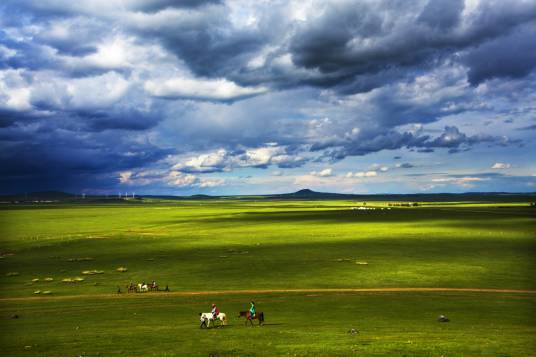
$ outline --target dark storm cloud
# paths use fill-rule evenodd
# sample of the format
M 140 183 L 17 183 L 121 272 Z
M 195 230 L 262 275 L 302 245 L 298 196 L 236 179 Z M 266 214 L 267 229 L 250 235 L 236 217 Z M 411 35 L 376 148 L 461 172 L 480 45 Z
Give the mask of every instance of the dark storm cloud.
M 141 36 L 159 40 L 170 52 L 175 54 L 188 65 L 188 66 L 196 75 L 208 77 L 221 77 L 234 70 L 245 62 L 249 55 L 266 43 L 266 34 L 254 30 L 246 29 L 237 30 L 233 28 L 227 16 L 227 10 L 223 7 L 210 7 L 201 9 L 185 10 L 184 14 L 164 20 L 157 18 L 153 19 L 149 16 L 133 20 L 130 24 L 131 28 Z
M 536 21 L 536 3 L 530 2 L 505 3 L 499 2 L 482 2 L 466 20 L 464 25 L 460 25 L 460 17 L 465 5 L 462 1 L 429 1 L 419 13 L 410 12 L 419 8 L 418 2 L 382 2 L 366 3 L 349 1 L 335 4 L 326 4 L 322 15 L 304 27 L 292 38 L 291 45 L 292 59 L 296 65 L 311 69 L 317 69 L 322 73 L 338 77 L 343 84 L 349 79 L 363 74 L 380 73 L 386 69 L 419 67 L 431 65 L 436 61 L 452 56 L 455 52 L 465 50 L 471 52 L 472 48 L 508 33 L 524 23 Z M 357 86 L 356 91 L 369 89 L 371 85 Z M 521 34 L 527 42 L 533 38 L 528 34 Z
M 411 132 L 401 132 L 393 130 L 373 133 L 362 133 L 356 137 L 344 140 L 327 141 L 316 143 L 311 146 L 311 151 L 324 151 L 323 157 L 328 158 L 333 161 L 341 160 L 349 156 L 362 156 L 384 150 L 394 150 L 406 147 L 423 147 L 430 136 L 424 135 L 417 135 Z
M 21 68 L 33 70 L 56 67 L 57 66 L 49 55 L 46 54 L 42 46 L 36 44 L 23 41 L 17 41 L 8 36 L 5 31 L 0 30 L 0 45 L 4 46 L 7 50 L 11 50 L 15 52 L 9 56 L 1 57 L 0 69 L 11 68 L 17 69 Z
M 529 74 L 536 66 L 536 47 L 534 44 L 534 38 L 536 38 L 536 22 L 520 28 L 508 35 L 493 40 L 483 44 L 477 48 L 468 52 L 464 59 L 466 65 L 469 67 L 468 78 L 471 83 L 475 85 L 492 78 L 503 77 L 520 78 Z
M 115 132 L 109 132 L 105 134 L 90 134 L 57 129 L 53 131 L 46 127 L 42 130 L 38 128 L 19 128 L 0 129 L 0 145 L 2 149 L 0 153 L 0 173 L 3 183 L 3 190 L 25 189 L 40 190 L 56 189 L 60 190 L 69 187 L 83 187 L 79 179 L 85 177 L 85 181 L 89 188 L 98 187 L 98 182 L 91 182 L 91 178 L 108 177 L 111 183 L 117 180 L 117 171 L 140 167 L 155 163 L 175 151 L 161 148 L 149 143 L 140 143 Z M 7 134 L 7 140 L 2 136 Z M 29 142 L 28 137 L 33 138 Z
M 39 35 L 35 36 L 36 42 L 31 42 L 14 39 L 7 35 L 4 31 L 0 30 L 0 46 L 4 46 L 7 51 L 11 51 L 14 53 L 3 57 L 0 51 L 0 69 L 22 69 L 30 71 L 35 71 L 52 70 L 63 74 L 60 76 L 67 76 L 73 78 L 99 75 L 107 72 L 111 69 L 123 73 L 128 73 L 129 68 L 110 68 L 92 63 L 88 61 L 84 62 L 76 62 L 77 59 L 83 61 L 82 57 L 95 53 L 96 49 L 94 42 L 92 43 L 88 37 L 86 42 L 75 33 L 66 38 L 60 40 L 51 38 L 39 38 Z M 93 41 L 98 40 L 98 33 L 92 35 Z M 31 76 L 28 72 L 27 75 L 31 81 Z
M 486 144 L 502 146 L 522 143 L 518 140 L 512 140 L 506 137 L 479 134 L 470 136 L 463 133 L 455 126 L 446 126 L 441 134 L 435 138 L 431 138 L 430 135 L 421 134 L 420 132 L 401 132 L 392 130 L 375 134 L 369 133 L 355 137 L 350 140 L 332 141 L 328 141 L 321 143 L 316 143 L 311 146 L 311 151 L 319 151 L 324 150 L 324 156 L 334 160 L 340 160 L 348 156 L 361 156 L 384 150 L 394 150 L 402 148 L 415 149 L 422 152 L 433 152 L 435 148 L 444 148 L 449 149 L 449 153 L 456 153 L 462 151 L 468 151 L 473 146 L 480 144 Z M 404 164 L 399 167 L 409 168 L 411 164 Z
M 100 11 L 127 11 L 154 12 L 169 8 L 196 8 L 212 4 L 217 4 L 223 2 L 220 0 L 124 0 L 111 0 L 107 2 L 101 1 L 97 2 L 92 0 L 79 0 L 75 1 L 67 0 L 50 0 L 46 1 L 36 0 L 4 0 L 2 5 L 12 13 L 20 16 L 25 15 L 32 15 L 35 21 L 42 17 L 65 17 L 79 14 L 81 13 L 98 15 Z
M 24 114 L 17 111 L 9 110 L 4 110 L 0 109 L 0 128 L 6 128 L 11 126 L 17 122 L 17 121 L 22 120 L 25 116 Z
M 425 24 L 431 28 L 445 30 L 451 29 L 459 23 L 462 11 L 464 7 L 464 0 L 453 0 L 449 1 L 439 0 L 430 0 L 425 6 L 423 10 L 418 17 L 418 21 Z
M 145 112 L 132 108 L 127 108 L 123 110 L 87 111 L 80 111 L 72 113 L 71 115 L 79 118 L 87 131 L 98 131 L 118 129 L 136 131 L 142 131 L 156 126 L 161 119 L 161 114 L 156 110 L 153 112 Z
M 479 141 L 478 137 L 469 137 L 465 134 L 459 131 L 458 127 L 450 126 L 446 126 L 444 132 L 440 136 L 428 143 L 429 147 L 455 148 L 457 148 L 462 144 L 470 144 Z M 483 138 L 484 141 L 493 140 L 492 136 L 491 137 Z
M 69 19 L 45 23 L 43 30 L 35 35 L 35 39 L 38 43 L 49 46 L 57 50 L 60 55 L 65 55 L 77 57 L 81 57 L 89 55 L 97 51 L 97 42 L 109 34 L 102 21 L 90 18 L 83 18 Z M 61 29 L 56 28 L 56 26 L 61 26 Z
M 152 12 L 157 11 L 168 8 L 195 8 L 200 7 L 211 4 L 218 4 L 222 3 L 222 0 L 135 0 L 130 2 L 130 9 L 137 11 Z
M 486 178 L 506 177 L 507 175 L 501 173 L 489 172 L 485 172 L 483 173 L 475 173 L 470 175 L 471 177 Z M 467 174 L 443 174 L 449 177 L 456 178 L 462 178 L 467 176 Z
M 534 125 L 525 126 L 527 127 L 518 128 L 517 130 L 523 131 L 528 130 L 536 130 L 536 124 L 532 124 Z

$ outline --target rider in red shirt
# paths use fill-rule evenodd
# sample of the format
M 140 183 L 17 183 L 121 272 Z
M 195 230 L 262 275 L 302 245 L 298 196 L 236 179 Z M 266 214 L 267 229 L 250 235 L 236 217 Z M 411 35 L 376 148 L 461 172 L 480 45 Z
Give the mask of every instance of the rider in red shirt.
M 212 304 L 212 312 L 211 310 L 214 319 L 216 319 L 220 312 L 216 305 L 214 304 Z

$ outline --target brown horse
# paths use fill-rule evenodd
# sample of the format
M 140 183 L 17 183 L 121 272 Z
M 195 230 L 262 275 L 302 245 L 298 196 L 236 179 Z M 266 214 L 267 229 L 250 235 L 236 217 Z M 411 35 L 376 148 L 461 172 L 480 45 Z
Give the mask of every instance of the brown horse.
M 136 285 L 132 283 L 131 282 L 128 286 L 127 284 L 127 293 L 134 292 L 134 293 L 138 292 Z
M 246 326 L 248 321 L 249 321 L 252 327 L 253 325 L 253 324 L 252 320 L 257 319 L 259 322 L 259 326 L 263 324 L 264 322 L 264 313 L 261 311 L 256 313 L 254 317 L 252 319 L 250 312 L 248 311 L 240 311 L 239 317 L 245 317 L 246 319 L 245 324 Z

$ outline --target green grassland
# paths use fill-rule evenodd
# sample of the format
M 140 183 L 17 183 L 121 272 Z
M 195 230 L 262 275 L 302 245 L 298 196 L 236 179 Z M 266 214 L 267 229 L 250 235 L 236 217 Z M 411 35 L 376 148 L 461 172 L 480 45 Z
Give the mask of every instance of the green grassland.
M 7 205 L 0 207 L 0 335 L 4 355 L 88 356 L 255 355 L 345 355 L 506 356 L 535 355 L 534 336 L 536 332 L 536 295 L 524 293 L 397 292 L 373 293 L 237 293 L 232 290 L 437 287 L 536 290 L 536 210 L 524 202 L 500 203 L 428 202 L 415 207 L 389 207 L 387 202 L 366 202 L 373 210 L 352 210 L 364 203 L 351 201 L 231 200 L 208 200 L 131 202 L 114 204 L 89 204 Z M 197 312 L 208 311 L 213 301 L 231 316 L 230 325 L 223 329 L 200 330 Z M 246 328 L 236 316 L 253 298 L 266 314 L 266 327 Z M 169 286 L 172 292 L 125 294 L 125 286 L 130 282 L 153 281 Z M 176 292 L 213 291 L 229 291 L 214 295 L 186 296 Z M 436 321 L 438 314 L 446 314 L 452 321 L 444 324 Z M 91 275 L 82 274 L 93 269 L 104 273 Z M 79 276 L 84 281 L 62 282 Z M 352 327 L 359 330 L 359 334 L 347 334 Z M 127 272 L 117 272 L 118 266 L 127 268 Z M 124 294 L 115 294 L 119 286 Z

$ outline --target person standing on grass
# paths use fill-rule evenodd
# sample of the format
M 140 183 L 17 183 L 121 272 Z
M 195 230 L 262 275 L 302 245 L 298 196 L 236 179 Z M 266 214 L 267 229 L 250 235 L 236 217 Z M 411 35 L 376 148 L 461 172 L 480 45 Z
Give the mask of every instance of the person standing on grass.
M 250 315 L 250 319 L 254 319 L 256 314 L 255 304 L 252 300 L 250 303 L 250 307 L 249 311 Z

